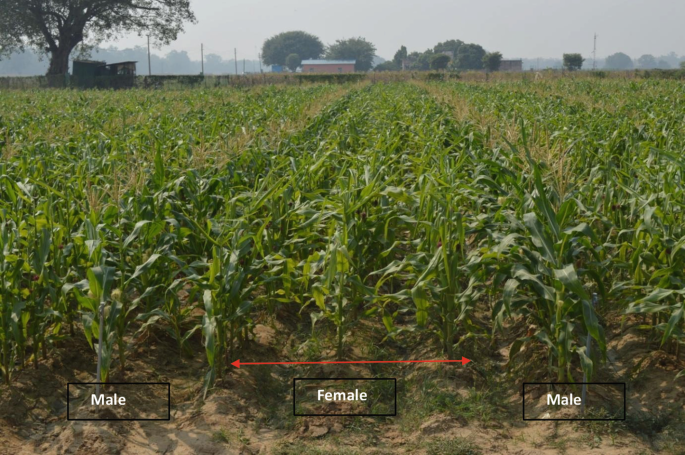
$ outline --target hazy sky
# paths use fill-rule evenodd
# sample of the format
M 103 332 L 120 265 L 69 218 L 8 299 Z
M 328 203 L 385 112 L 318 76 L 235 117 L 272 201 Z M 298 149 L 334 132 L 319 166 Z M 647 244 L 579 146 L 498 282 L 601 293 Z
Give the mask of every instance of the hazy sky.
M 685 1 L 677 0 L 366 0 L 193 0 L 192 4 L 198 20 L 196 25 L 189 25 L 177 41 L 154 52 L 165 53 L 173 49 L 187 51 L 193 59 L 200 59 L 200 43 L 205 43 L 205 52 L 218 54 L 225 58 L 233 57 L 233 47 L 238 47 L 238 58 L 256 58 L 264 40 L 280 32 L 292 30 L 303 30 L 319 36 L 326 45 L 337 39 L 362 36 L 374 43 L 380 56 L 389 60 L 402 43 L 411 51 L 423 50 L 447 39 L 459 39 L 480 44 L 489 51 L 498 50 L 507 58 L 561 57 L 564 52 L 579 52 L 586 56 L 591 56 L 594 32 L 598 34 L 597 57 L 622 51 L 634 58 L 646 53 L 661 55 L 673 51 L 680 55 L 685 54 Z M 130 35 L 114 43 L 121 48 L 145 44 L 145 39 Z

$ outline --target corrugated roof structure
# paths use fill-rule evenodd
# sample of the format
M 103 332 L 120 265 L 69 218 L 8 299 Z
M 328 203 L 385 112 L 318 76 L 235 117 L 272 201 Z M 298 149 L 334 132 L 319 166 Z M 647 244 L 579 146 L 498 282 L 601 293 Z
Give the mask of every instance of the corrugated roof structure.
M 356 60 L 326 60 L 319 59 L 315 60 L 304 60 L 300 63 L 303 65 L 308 64 L 306 65 L 328 64 L 328 65 L 333 64 L 356 64 Z

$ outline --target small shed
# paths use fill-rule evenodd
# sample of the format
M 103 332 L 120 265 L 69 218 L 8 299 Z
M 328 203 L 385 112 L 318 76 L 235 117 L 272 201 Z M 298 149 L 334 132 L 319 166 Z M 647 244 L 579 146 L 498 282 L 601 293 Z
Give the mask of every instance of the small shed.
M 104 88 L 130 88 L 134 86 L 136 73 L 136 62 L 132 61 L 113 63 L 109 64 L 103 61 L 87 60 L 75 60 L 73 63 L 73 71 L 74 85 L 83 88 L 91 88 L 95 87 Z
M 502 60 L 500 64 L 499 71 L 510 72 L 519 72 L 523 71 L 523 63 L 521 58 L 517 60 Z
M 136 76 L 136 61 L 128 61 L 126 62 L 121 62 L 115 63 L 105 64 L 103 70 L 102 68 L 100 76 Z
M 95 79 L 98 75 L 99 69 L 107 63 L 107 62 L 91 60 L 75 60 L 73 63 L 73 68 L 72 73 L 75 85 L 82 87 L 89 88 L 95 86 Z
M 353 73 L 355 69 L 356 60 L 303 60 L 301 64 L 302 68 L 302 73 L 310 74 L 311 73 Z

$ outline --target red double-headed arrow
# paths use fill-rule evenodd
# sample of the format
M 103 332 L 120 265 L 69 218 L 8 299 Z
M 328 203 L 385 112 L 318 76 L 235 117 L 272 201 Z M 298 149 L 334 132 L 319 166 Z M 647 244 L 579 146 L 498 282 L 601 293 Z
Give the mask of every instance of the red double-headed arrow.
M 401 360 L 379 361 L 332 361 L 310 362 L 245 362 L 241 363 L 240 358 L 230 364 L 238 368 L 244 365 L 290 365 L 333 364 L 377 364 L 400 363 L 460 363 L 464 365 L 472 361 L 462 356 L 462 360 Z

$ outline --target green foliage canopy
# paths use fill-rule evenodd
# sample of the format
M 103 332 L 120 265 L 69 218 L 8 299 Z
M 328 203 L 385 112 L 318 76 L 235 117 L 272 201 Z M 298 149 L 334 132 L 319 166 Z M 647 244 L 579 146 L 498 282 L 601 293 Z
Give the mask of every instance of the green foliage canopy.
M 485 68 L 488 72 L 494 72 L 499 71 L 502 59 L 502 54 L 499 52 L 486 53 L 482 60 L 483 64 Z
M 386 61 L 376 66 L 373 70 L 377 72 L 394 71 L 398 71 L 402 68 L 393 61 Z
M 343 40 L 338 40 L 333 44 L 329 46 L 325 54 L 327 59 L 346 60 L 356 60 L 355 70 L 365 72 L 370 70 L 373 65 L 373 60 L 376 50 L 375 46 L 364 38 L 360 37 Z
M 412 62 L 409 68 L 413 70 L 426 71 L 430 69 L 430 61 L 434 54 L 433 49 L 429 49 L 422 53 L 418 52 L 413 52 L 408 55 L 408 59 Z
M 434 53 L 451 52 L 454 57 L 456 57 L 460 47 L 466 43 L 460 40 L 446 40 L 448 41 L 438 43 L 433 49 Z
M 436 70 L 442 70 L 447 68 L 451 59 L 448 54 L 434 54 L 430 61 L 430 65 L 431 69 Z
M 290 54 L 286 59 L 286 66 L 294 73 L 301 64 L 302 60 L 299 56 L 298 54 Z
M 649 54 L 645 54 L 638 58 L 637 62 L 640 69 L 654 69 L 658 67 L 658 64 L 656 59 L 653 55 Z
M 396 52 L 393 58 L 393 62 L 400 68 L 402 64 L 402 60 L 406 59 L 408 55 L 407 49 L 403 44 L 400 49 Z
M 32 0 L 1 0 L 0 5 L 0 56 L 22 51 L 28 47 L 40 53 L 51 55 L 48 75 L 67 74 L 70 55 L 77 45 L 84 43 L 91 47 L 105 40 L 111 40 L 127 32 L 135 32 L 148 35 L 160 44 L 169 44 L 183 31 L 185 22 L 197 22 L 188 0 L 45 0 L 40 2 Z
M 479 70 L 483 68 L 483 58 L 486 53 L 482 46 L 475 44 L 463 44 L 459 49 L 455 57 L 455 67 L 460 70 Z
M 297 54 L 301 60 L 308 59 L 319 59 L 324 52 L 324 46 L 318 37 L 302 31 L 290 31 L 278 34 L 266 40 L 262 48 L 262 56 L 263 60 L 266 65 L 279 65 L 286 66 L 286 60 L 289 55 L 293 54 Z
M 633 61 L 629 56 L 621 52 L 613 54 L 606 58 L 605 65 L 606 69 L 621 70 L 629 70 L 633 68 Z
M 572 53 L 570 54 L 563 54 L 563 65 L 565 69 L 569 71 L 573 71 L 580 70 L 585 60 L 580 53 Z

